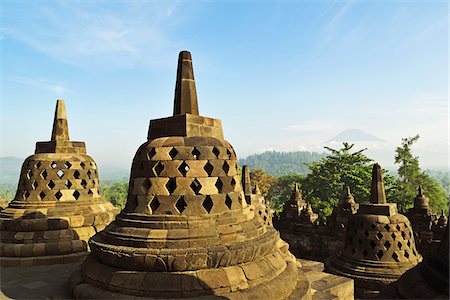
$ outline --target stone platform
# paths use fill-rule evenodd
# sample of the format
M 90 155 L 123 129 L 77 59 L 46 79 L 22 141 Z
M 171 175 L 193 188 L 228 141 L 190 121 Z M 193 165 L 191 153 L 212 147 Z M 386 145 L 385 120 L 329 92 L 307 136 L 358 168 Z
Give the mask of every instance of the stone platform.
M 69 276 L 78 268 L 79 263 L 71 264 L 60 264 L 48 266 L 17 267 L 1 268 L 0 273 L 1 282 L 0 287 L 0 299 L 73 299 L 68 288 L 67 283 Z M 317 300 L 322 299 L 335 299 L 344 300 L 353 299 L 353 280 L 346 278 L 322 272 L 324 263 L 301 259 L 299 260 L 303 267 L 302 269 L 311 284 L 312 292 L 312 298 Z

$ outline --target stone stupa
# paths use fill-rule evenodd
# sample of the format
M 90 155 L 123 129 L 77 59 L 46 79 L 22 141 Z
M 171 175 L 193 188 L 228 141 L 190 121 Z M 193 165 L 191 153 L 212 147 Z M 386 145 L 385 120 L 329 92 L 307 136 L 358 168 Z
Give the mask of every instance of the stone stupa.
M 331 273 L 355 279 L 355 297 L 360 298 L 369 298 L 377 296 L 383 287 L 397 280 L 404 272 L 418 264 L 422 259 L 421 255 L 417 252 L 410 222 L 405 216 L 397 212 L 397 207 L 395 203 L 387 203 L 380 165 L 374 164 L 372 174 L 371 195 L 370 204 L 360 204 L 359 210 L 349 218 L 343 250 L 327 259 L 325 263 L 325 271 Z
M 190 52 L 182 51 L 179 56 L 173 117 L 152 120 L 149 127 L 148 141 L 140 146 L 133 160 L 127 202 L 125 208 L 106 229 L 92 237 L 90 241 L 91 252 L 79 271 L 73 274 L 70 280 L 70 288 L 76 298 L 102 298 L 129 299 L 135 297 L 166 298 L 208 297 L 215 296 L 231 299 L 307 299 L 311 297 L 309 283 L 301 269 L 276 230 L 255 216 L 255 210 L 246 202 L 238 170 L 237 159 L 232 146 L 224 139 L 220 120 L 199 116 L 198 104 Z
M 36 143 L 35 154 L 28 157 L 23 164 L 15 197 L 0 214 L 0 266 L 32 265 L 64 263 L 76 261 L 84 258 L 88 250 L 87 240 L 97 232 L 105 228 L 113 219 L 117 211 L 112 204 L 99 194 L 99 182 L 97 166 L 92 158 L 86 154 L 85 142 L 70 142 L 65 104 L 63 100 L 58 100 L 56 108 L 51 141 Z
M 328 219 L 327 225 L 335 231 L 341 233 L 345 232 L 345 228 L 347 227 L 348 220 L 352 215 L 356 213 L 359 207 L 359 204 L 355 202 L 354 198 L 350 190 L 350 186 L 345 186 L 344 190 L 344 194 L 341 201 L 333 210 L 331 215 Z

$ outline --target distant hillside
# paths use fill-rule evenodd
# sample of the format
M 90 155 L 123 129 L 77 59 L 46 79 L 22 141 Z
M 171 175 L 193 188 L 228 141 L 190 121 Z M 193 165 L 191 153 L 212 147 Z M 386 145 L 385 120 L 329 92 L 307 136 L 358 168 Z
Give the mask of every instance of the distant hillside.
M 239 165 L 247 165 L 251 168 L 259 168 L 264 170 L 265 172 L 275 176 L 280 176 L 294 173 L 303 174 L 308 174 L 308 167 L 304 164 L 317 161 L 326 156 L 326 153 L 309 152 L 305 151 L 285 152 L 268 151 L 260 154 L 254 154 L 239 160 Z
M 325 143 L 336 142 L 359 142 L 363 141 L 378 142 L 383 142 L 383 140 L 371 134 L 370 134 L 358 129 L 348 129 L 343 131 L 334 137 L 326 141 L 325 142 Z

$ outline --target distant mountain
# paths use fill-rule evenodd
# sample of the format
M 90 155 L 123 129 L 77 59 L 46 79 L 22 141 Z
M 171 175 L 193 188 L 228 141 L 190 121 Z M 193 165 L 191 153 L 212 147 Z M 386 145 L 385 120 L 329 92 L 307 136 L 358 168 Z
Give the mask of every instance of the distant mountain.
M 263 169 L 265 172 L 274 176 L 279 176 L 296 173 L 299 174 L 307 174 L 309 170 L 305 164 L 317 161 L 326 156 L 325 153 L 310 152 L 306 151 L 286 152 L 267 151 L 263 153 L 251 155 L 243 159 L 239 159 L 239 165 L 248 165 L 251 169 L 256 168 Z
M 385 141 L 375 136 L 358 129 L 348 129 L 343 131 L 334 137 L 326 141 L 325 142 L 325 143 L 336 142 L 359 142 L 363 141 L 376 142 L 383 142 Z

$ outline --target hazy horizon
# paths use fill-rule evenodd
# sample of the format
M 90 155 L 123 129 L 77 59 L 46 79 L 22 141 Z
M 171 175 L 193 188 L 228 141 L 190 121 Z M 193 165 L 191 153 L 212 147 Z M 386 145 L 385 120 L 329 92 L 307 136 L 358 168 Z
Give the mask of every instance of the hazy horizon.
M 1 3 L 2 13 L 0 32 L 1 50 L 1 133 L 0 156 L 26 157 L 34 153 L 35 142 L 49 140 L 56 99 L 61 98 L 66 101 L 71 139 L 86 142 L 88 153 L 101 165 L 129 168 L 136 150 L 146 139 L 149 120 L 171 116 L 178 52 L 185 49 L 192 52 L 200 115 L 222 119 L 225 138 L 234 146 L 239 158 L 268 150 L 323 152 L 327 141 L 347 129 L 356 128 L 383 140 L 357 142 L 355 149 L 368 148 L 367 155 L 387 168 L 394 167 L 394 151 L 403 138 L 418 134 L 422 137 L 413 147 L 413 154 L 419 157 L 422 168 L 449 167 L 448 1 L 362 1 L 194 2 L 108 2 L 9 1 Z M 339 149 L 339 142 L 330 146 Z

